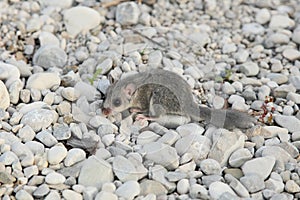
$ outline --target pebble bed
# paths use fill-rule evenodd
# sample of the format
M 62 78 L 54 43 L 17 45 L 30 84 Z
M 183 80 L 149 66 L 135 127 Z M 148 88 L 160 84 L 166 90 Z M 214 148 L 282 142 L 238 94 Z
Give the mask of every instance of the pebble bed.
M 300 5 L 298 0 L 239 0 L 235 1 L 199 0 L 147 0 L 139 1 L 53 0 L 26 1 L 16 0 L 1 0 L 0 8 L 0 199 L 5 200 L 15 199 L 22 200 L 40 199 L 51 200 L 63 199 L 68 200 L 115 200 L 119 199 L 130 200 L 216 199 L 223 200 L 252 199 L 291 200 L 300 198 L 300 170 L 299 159 L 300 137 L 300 50 Z M 156 123 L 142 124 L 129 118 L 122 119 L 118 116 L 106 118 L 101 111 L 101 106 L 111 79 L 115 81 L 128 74 L 146 70 L 148 68 L 161 68 L 181 74 L 190 85 L 197 99 L 204 95 L 207 106 L 221 109 L 226 106 L 254 114 L 263 123 L 248 130 L 225 130 L 197 123 L 189 123 L 174 129 L 168 129 Z

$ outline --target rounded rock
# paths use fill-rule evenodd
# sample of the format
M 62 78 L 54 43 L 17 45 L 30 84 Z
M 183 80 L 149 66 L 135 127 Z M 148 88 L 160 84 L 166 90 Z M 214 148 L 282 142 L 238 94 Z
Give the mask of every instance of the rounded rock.
M 27 81 L 26 88 L 31 89 L 37 89 L 41 90 L 50 89 L 54 87 L 55 86 L 59 86 L 61 81 L 60 77 L 55 73 L 50 73 L 47 72 L 43 73 L 37 73 L 30 76 Z
M 33 57 L 33 63 L 46 69 L 47 69 L 51 67 L 56 67 L 63 68 L 67 61 L 67 55 L 64 50 L 59 47 L 55 45 L 46 45 L 41 47 L 36 51 L 36 52 Z
M 64 183 L 66 179 L 63 175 L 56 172 L 52 172 L 48 174 L 47 175 L 45 178 L 45 182 L 48 184 L 55 185 L 59 184 L 63 184 Z
M 180 194 L 185 194 L 189 192 L 190 185 L 189 184 L 189 180 L 187 179 L 181 179 L 177 184 L 177 192 Z
M 67 31 L 70 35 L 74 37 L 81 32 L 85 32 L 90 30 L 90 29 L 94 28 L 100 24 L 101 18 L 100 14 L 95 10 L 94 9 L 82 6 L 78 6 L 69 9 L 64 12 L 64 20 L 66 27 Z
M 4 110 L 5 110 L 9 107 L 10 103 L 10 97 L 6 87 L 4 83 L 0 80 L 0 95 L 1 93 L 0 100 L 0 108 Z
M 118 188 L 117 189 L 115 192 L 117 195 L 126 199 L 131 200 L 140 193 L 140 186 L 138 182 L 136 181 L 127 181 Z
M 84 160 L 86 157 L 86 153 L 82 149 L 76 148 L 72 148 L 74 149 L 69 150 L 66 157 L 64 161 L 64 165 L 68 167 L 73 165 L 79 162 Z
M 125 2 L 118 5 L 116 11 L 116 21 L 122 25 L 132 25 L 137 23 L 139 18 L 140 12 L 138 5 L 134 2 Z
M 48 152 L 48 162 L 53 165 L 58 164 L 67 156 L 67 149 L 63 146 L 55 146 L 51 148 L 50 148 Z

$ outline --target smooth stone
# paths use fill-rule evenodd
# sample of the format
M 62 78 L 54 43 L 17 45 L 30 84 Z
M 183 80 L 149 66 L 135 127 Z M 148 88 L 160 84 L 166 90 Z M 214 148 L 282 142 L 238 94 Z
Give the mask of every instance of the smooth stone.
M 45 129 L 55 122 L 57 118 L 57 114 L 55 111 L 43 109 L 35 109 L 37 110 L 33 110 L 25 114 L 24 115 L 21 121 L 22 124 L 28 125 L 36 132 L 42 130 L 40 129 Z
M 275 157 L 276 161 L 275 165 L 273 170 L 277 170 L 281 171 L 285 169 L 285 165 L 289 162 L 293 160 L 293 159 L 289 153 L 282 148 L 278 146 L 265 146 L 265 148 L 263 148 L 261 152 L 261 156 L 265 157 L 266 156 L 271 156 Z
M 211 147 L 212 146 L 211 141 L 208 137 L 200 135 L 196 133 L 192 133 L 194 134 L 187 135 L 181 138 L 175 143 L 175 147 L 178 154 L 179 155 L 181 156 L 186 153 L 190 153 L 197 164 L 201 162 L 203 159 L 207 158 L 208 153 L 209 154 Z
M 57 0 L 41 0 L 40 2 L 42 6 L 47 7 L 49 6 L 63 8 L 67 8 L 71 6 L 74 0 L 63 0 L 65 1 Z
M 187 179 L 180 179 L 182 180 L 178 181 L 177 185 L 176 189 L 177 187 L 177 192 L 180 194 L 185 194 L 189 192 L 190 184 L 189 185 L 189 180 Z
M 290 75 L 289 77 L 289 81 L 298 91 L 300 88 L 300 76 L 296 76 Z
M 229 162 L 230 166 L 235 167 L 239 167 L 243 165 L 246 161 L 250 160 L 253 156 L 249 150 L 245 148 L 240 148 L 242 149 L 239 149 L 233 152 L 229 158 Z
M 45 178 L 45 182 L 48 184 L 55 185 L 59 184 L 63 184 L 64 183 L 66 179 L 63 175 L 56 172 L 52 172 L 52 173 L 47 174 Z
M 223 54 L 227 54 L 231 53 L 236 52 L 237 48 L 237 46 L 233 43 L 227 43 L 229 44 L 225 44 L 222 48 L 222 52 Z
M 164 143 L 168 145 L 172 145 L 180 138 L 179 134 L 175 131 L 174 130 L 170 130 L 168 131 L 162 136 L 157 140 L 157 142 Z
M 251 160 L 245 162 L 243 166 L 241 168 L 244 174 L 246 175 L 257 174 L 264 179 L 266 179 L 270 174 L 275 164 L 275 158 L 270 156 L 266 156 L 266 157 L 255 158 Z
M 99 94 L 99 93 L 96 88 L 89 84 L 81 81 L 75 84 L 74 89 L 80 93 L 80 96 L 85 96 L 88 101 L 94 101 L 96 98 L 97 94 Z
M 41 198 L 45 196 L 49 193 L 50 190 L 48 186 L 49 185 L 44 184 L 40 185 L 33 193 L 33 196 L 37 198 Z
M 260 10 L 256 13 L 255 18 L 256 22 L 261 23 L 259 24 L 264 24 L 268 22 L 271 18 L 271 15 L 269 10 L 265 8 L 264 8 Z
M 266 78 L 269 78 L 270 80 L 275 82 L 280 85 L 286 83 L 288 81 L 288 77 L 286 75 L 279 73 L 271 73 L 267 74 Z
M 292 39 L 295 43 L 300 44 L 300 28 L 299 27 L 297 28 L 293 31 L 292 38 Z
M 256 63 L 252 62 L 245 62 L 247 63 L 243 63 L 240 67 L 239 70 L 244 74 L 247 76 L 256 76 L 259 72 L 259 67 Z
M 52 45 L 59 46 L 60 44 L 60 42 L 58 38 L 52 33 L 45 31 L 44 31 L 40 33 L 39 37 L 40 45 L 43 46 L 48 45 Z
M 245 186 L 250 193 L 254 193 L 259 191 L 265 188 L 264 180 L 263 179 L 260 175 L 256 174 L 249 174 L 240 178 L 240 182 Z
M 137 171 L 135 167 L 131 161 L 126 158 L 122 156 L 116 156 L 113 160 L 113 161 L 112 165 L 114 174 L 117 176 L 120 181 L 124 182 L 128 181 L 133 180 L 137 181 L 139 178 Z
M 290 100 L 297 104 L 300 104 L 300 94 L 294 93 L 296 92 L 289 92 L 287 95 L 286 99 L 289 100 Z
M 248 198 L 250 196 L 249 193 L 246 188 L 242 185 L 240 181 L 232 175 L 230 174 L 226 174 L 225 177 L 226 182 L 230 184 L 228 185 L 234 190 L 237 195 L 241 197 Z
M 167 190 L 160 182 L 152 180 L 144 179 L 140 184 L 140 195 L 146 195 L 150 194 L 161 195 L 167 194 L 168 191 Z
M 257 35 L 264 33 L 265 29 L 261 24 L 257 23 L 247 23 L 249 24 L 244 24 L 242 28 L 242 31 L 247 34 L 256 34 L 254 35 L 259 34 Z
M 72 190 L 68 189 L 64 190 L 62 192 L 62 197 L 66 200 L 81 200 L 83 199 L 82 195 Z
M 269 179 L 265 181 L 265 185 L 267 189 L 269 189 L 278 193 L 281 193 L 284 189 L 284 185 L 282 177 L 277 173 L 276 172 L 272 172 Z
M 211 159 L 206 159 L 202 161 L 201 160 L 200 167 L 201 171 L 205 172 L 204 173 L 204 174 L 209 175 L 220 175 L 221 171 L 221 167 L 219 163 L 215 160 Z
M 134 2 L 123 2 L 125 3 L 121 3 L 117 6 L 116 13 L 116 21 L 122 25 L 133 25 L 137 23 L 139 18 L 140 12 L 138 5 Z
M 276 115 L 275 118 L 276 123 L 283 127 L 288 129 L 288 131 L 294 133 L 292 132 L 300 131 L 300 120 L 294 116 L 288 116 L 280 115 Z
M 75 101 L 79 98 L 80 94 L 77 90 L 74 89 L 76 88 L 67 87 L 65 88 L 63 88 L 61 92 L 62 97 L 63 97 L 69 101 Z
M 143 145 L 142 150 L 144 153 L 145 151 L 145 159 L 148 160 L 155 162 L 155 163 L 163 166 L 170 170 L 175 169 L 179 166 L 179 158 L 177 154 L 176 149 L 168 145 L 161 143 L 155 142 L 154 142 L 147 144 Z
M 64 160 L 64 165 L 68 167 L 69 167 L 81 161 L 83 161 L 86 157 L 86 152 L 81 149 L 77 148 L 72 148 L 74 149 L 70 149 L 67 153 L 66 158 Z
M 282 54 L 283 54 L 284 57 L 291 61 L 294 61 L 299 59 L 300 57 L 300 51 L 299 51 L 295 49 L 288 48 L 284 50 Z
M 67 31 L 70 36 L 74 37 L 80 33 L 82 32 L 85 33 L 99 25 L 101 21 L 101 17 L 99 13 L 95 10 L 91 8 L 82 6 L 77 6 L 69 9 L 64 12 L 64 16 L 63 19 L 66 26 Z
M 277 32 L 275 33 L 274 33 L 270 35 L 269 34 L 269 38 L 268 36 L 265 41 L 265 45 L 267 48 L 271 48 L 277 46 L 277 45 L 281 45 L 288 44 L 290 40 L 289 36 L 283 33 Z
M 238 62 L 236 63 L 242 63 L 246 62 L 248 58 L 250 53 L 248 52 L 250 51 L 243 49 L 238 50 L 234 55 L 234 59 Z
M 35 175 L 38 175 L 39 171 L 37 166 L 35 165 L 34 165 L 24 168 L 23 172 L 24 170 L 24 175 L 28 178 L 30 178 Z
M 14 65 L 5 63 L 4 62 L 0 62 L 0 80 L 6 80 L 5 83 L 5 84 L 8 88 L 12 82 L 13 83 L 15 81 L 20 79 L 20 72 L 18 68 Z
M 36 89 L 41 90 L 50 89 L 54 87 L 56 87 L 60 85 L 61 80 L 58 74 L 49 72 L 44 72 L 42 73 L 36 73 L 30 76 L 27 81 L 26 88 L 31 89 Z
M 47 161 L 48 159 L 49 164 L 54 165 L 58 164 L 63 161 L 63 160 L 67 155 L 67 149 L 63 146 L 54 146 L 50 148 L 48 152 Z
M 69 127 L 65 124 L 56 124 L 54 125 L 53 136 L 58 140 L 66 140 L 70 138 L 71 136 L 71 131 Z
M 149 143 L 154 142 L 160 138 L 161 137 L 157 134 L 151 131 L 146 131 L 142 132 L 142 133 L 138 135 L 137 140 L 137 142 L 136 143 L 140 145 L 143 145 Z
M 192 198 L 199 199 L 209 199 L 208 190 L 203 186 L 199 184 L 195 184 L 191 185 L 191 186 L 189 190 L 189 194 Z
M 33 63 L 46 69 L 53 67 L 63 68 L 65 65 L 67 61 L 67 55 L 64 50 L 59 47 L 55 45 L 44 45 L 46 46 L 41 46 L 35 53 L 33 57 Z
M 291 28 L 295 25 L 295 21 L 291 19 L 286 15 L 282 15 L 276 14 L 278 15 L 273 15 L 271 18 L 269 25 L 270 28 L 274 29 L 287 28 Z
M 110 192 L 102 191 L 100 192 L 95 196 L 95 200 L 118 200 L 118 196 Z
M 231 132 L 227 130 L 223 129 L 217 129 L 214 134 L 216 135 L 214 140 L 213 138 L 213 144 L 208 156 L 208 158 L 211 158 L 219 162 L 221 166 L 224 166 L 227 162 L 230 156 L 235 150 L 244 147 L 245 135 L 242 134 L 238 132 Z
M 100 74 L 105 74 L 109 72 L 113 66 L 113 60 L 110 58 L 108 58 L 104 60 L 98 65 L 97 64 L 96 70 L 100 70 Z
M 182 138 L 183 137 L 191 134 L 196 134 L 200 135 L 204 132 L 204 128 L 195 123 L 188 123 L 190 124 L 185 124 L 180 126 L 176 128 L 176 130 Z
M 212 183 L 209 186 L 209 191 L 211 198 L 215 199 L 219 199 L 220 196 L 225 193 L 229 193 L 235 196 L 236 196 L 235 192 L 232 190 L 230 186 L 225 183 L 217 181 Z
M 176 184 L 168 181 L 168 180 L 165 176 L 167 173 L 168 172 L 167 169 L 160 165 L 155 165 L 155 166 L 150 168 L 148 173 L 151 174 L 152 174 L 152 179 L 161 183 L 165 186 L 168 191 L 174 191 L 176 187 Z
M 15 182 L 16 180 L 16 178 L 7 172 L 5 171 L 1 171 L 0 174 L 0 183 L 5 184 L 11 184 Z
M 282 85 L 281 85 L 274 90 L 273 93 L 273 94 L 275 97 L 286 98 L 287 94 L 290 92 L 296 92 L 296 88 L 291 84 L 288 85 L 284 84 Z
M 44 131 L 39 132 L 36 136 L 37 139 L 46 146 L 49 147 L 53 146 L 58 143 L 57 139 L 48 131 L 46 130 L 42 130 Z
M 115 194 L 119 196 L 120 197 L 130 200 L 134 199 L 137 195 L 139 195 L 141 190 L 140 187 L 139 183 L 136 181 L 131 180 L 133 181 L 128 181 L 124 183 L 118 188 L 116 189 Z
M 7 89 L 4 83 L 0 80 L 0 91 L 1 95 L 0 100 L 0 109 L 6 110 L 9 107 L 10 103 L 10 97 Z
M 18 200 L 34 200 L 34 199 L 31 194 L 29 194 L 26 190 L 22 189 L 23 190 L 20 190 L 16 193 L 15 198 Z
M 293 180 L 288 180 L 285 185 L 285 190 L 289 193 L 295 193 L 300 192 L 300 186 Z
M 101 187 L 103 183 L 108 182 L 112 182 L 114 179 L 114 177 L 111 165 L 106 161 L 100 158 L 98 158 L 94 156 L 90 156 L 87 160 L 85 160 L 81 169 L 80 172 L 78 179 L 78 183 L 85 186 L 93 186 L 99 188 Z M 103 173 L 98 173 L 101 171 Z

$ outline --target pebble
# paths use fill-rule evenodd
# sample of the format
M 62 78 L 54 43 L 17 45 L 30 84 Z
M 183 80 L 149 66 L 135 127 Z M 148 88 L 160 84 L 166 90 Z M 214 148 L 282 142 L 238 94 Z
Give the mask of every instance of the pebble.
M 295 193 L 300 192 L 300 188 L 298 184 L 293 180 L 288 180 L 285 185 L 285 190 L 290 193 Z
M 288 77 L 286 75 L 279 73 L 270 73 L 265 77 L 268 78 L 273 81 L 280 85 L 286 83 L 288 81 Z
M 131 180 L 133 181 L 128 181 L 123 184 L 118 188 L 117 188 L 115 192 L 118 196 L 126 199 L 131 200 L 140 193 L 140 187 L 139 182 Z
M 245 136 L 238 133 L 228 131 L 224 129 L 218 129 L 215 133 L 215 135 L 220 135 L 213 142 L 212 147 L 209 153 L 208 158 L 214 159 L 215 160 L 219 162 L 221 166 L 224 166 L 228 160 L 228 159 L 233 152 L 237 149 L 243 147 L 244 143 Z
M 96 158 L 95 156 L 91 156 L 86 160 L 85 160 L 82 167 L 80 171 L 80 174 L 78 178 L 78 183 L 85 186 L 93 186 L 99 188 L 101 187 L 103 183 L 113 181 L 113 174 L 112 167 L 109 163 L 104 160 L 100 158 Z M 103 173 L 99 173 L 100 170 Z
M 243 63 L 240 67 L 239 70 L 244 74 L 247 76 L 256 76 L 259 72 L 259 67 L 256 63 L 252 62 L 245 62 L 247 63 Z
M 160 183 L 156 181 L 152 180 L 151 180 L 146 179 L 142 181 L 139 186 L 140 186 L 140 195 L 144 195 L 151 194 L 160 195 L 167 194 L 167 189 Z
M 71 131 L 69 127 L 66 125 L 64 124 L 54 125 L 53 136 L 58 140 L 66 140 L 70 138 L 71 136 Z
M 16 196 L 15 196 L 17 200 L 34 200 L 34 198 L 30 195 L 32 194 L 29 194 L 26 190 L 22 189 L 23 190 L 19 190 L 16 194 Z
M 69 87 L 65 87 L 67 88 L 63 88 L 61 92 L 62 97 L 63 97 L 67 100 L 72 102 L 73 101 L 77 100 L 79 98 L 80 94 L 78 91 L 73 88 Z
M 259 191 L 265 188 L 264 180 L 263 179 L 260 175 L 256 174 L 248 174 L 250 175 L 246 175 L 240 178 L 240 182 L 245 186 L 250 193 L 254 193 Z
M 232 190 L 230 186 L 225 183 L 217 181 L 212 183 L 211 183 L 209 187 L 209 192 L 212 198 L 215 199 L 219 199 L 220 196 L 225 193 L 229 193 L 235 196 L 236 196 L 235 192 Z
M 38 90 L 50 89 L 54 87 L 59 86 L 61 81 L 60 77 L 55 73 L 36 73 L 29 77 L 29 78 L 26 85 L 26 88 L 31 89 L 40 89 Z
M 206 159 L 202 161 L 201 160 L 200 167 L 202 172 L 203 170 L 204 174 L 209 175 L 214 175 L 212 174 L 219 175 L 221 172 L 221 167 L 219 163 L 215 160 L 211 159 Z
M 86 157 L 86 152 L 81 149 L 77 148 L 73 148 L 68 151 L 66 156 L 64 160 L 64 165 L 68 167 L 69 167 L 79 162 L 84 160 Z
M 36 132 L 46 128 L 56 121 L 57 117 L 57 113 L 54 111 L 43 109 L 35 109 L 37 110 L 33 110 L 25 114 L 21 120 L 21 123 L 29 126 Z
M 266 157 L 255 158 L 251 160 L 246 161 L 241 168 L 244 174 L 246 175 L 257 174 L 264 179 L 266 179 L 270 174 L 275 164 L 275 158 L 270 156 L 266 156 Z
M 296 28 L 293 32 L 292 39 L 295 43 L 300 44 L 300 28 Z
M 251 34 L 258 34 L 256 35 L 262 34 L 265 30 L 263 26 L 261 24 L 257 23 L 247 23 L 249 24 L 244 24 L 242 30 L 244 33 Z
M 115 174 L 118 178 L 120 181 L 124 182 L 128 181 L 133 180 L 137 181 L 139 178 L 137 171 L 133 163 L 129 160 L 122 156 L 116 156 L 113 160 L 112 166 Z
M 189 192 L 190 185 L 189 184 L 189 180 L 187 179 L 180 179 L 182 180 L 178 181 L 177 186 L 177 192 L 180 194 L 185 194 Z
M 242 63 L 246 62 L 249 56 L 249 51 L 248 51 L 244 49 L 239 49 L 234 55 L 234 59 L 235 59 L 237 63 Z
M 47 174 L 45 178 L 45 182 L 48 184 L 55 185 L 62 184 L 64 183 L 66 179 L 63 175 L 56 172 L 52 172 L 52 173 Z
M 122 25 L 133 25 L 137 23 L 139 19 L 140 11 L 138 5 L 134 2 L 125 2 L 118 5 L 116 11 L 116 21 Z
M 276 123 L 283 127 L 288 129 L 289 132 L 293 132 L 292 133 L 300 130 L 300 120 L 298 119 L 294 116 L 288 116 L 280 115 L 276 115 L 275 118 Z
M 59 164 L 67 155 L 67 150 L 64 146 L 60 146 L 56 145 L 58 146 L 54 146 L 49 149 L 48 154 L 47 161 L 48 159 L 49 164 L 54 165 Z
M 300 94 L 295 93 L 293 92 L 289 92 L 286 97 L 287 100 L 290 100 L 297 104 L 300 104 Z
M 67 190 L 63 190 L 62 193 L 63 198 L 67 200 L 81 200 L 83 199 L 82 195 L 72 190 L 66 189 Z
M 100 192 L 96 195 L 95 200 L 106 200 L 104 199 L 111 200 L 118 200 L 117 194 L 116 196 L 115 194 L 109 192 L 103 191 Z
M 57 139 L 48 131 L 46 130 L 44 130 L 40 132 L 36 135 L 36 138 L 46 146 L 49 147 L 53 146 L 58 143 Z
M 35 198 L 41 198 L 45 196 L 49 193 L 50 189 L 49 189 L 48 185 L 46 185 L 45 183 L 43 184 L 36 188 L 38 189 L 34 190 L 33 195 Z
M 145 153 L 145 159 L 150 160 L 167 168 L 168 169 L 174 169 L 178 167 L 179 165 L 179 158 L 177 154 L 176 149 L 168 145 L 161 143 L 155 142 L 151 142 L 153 143 L 150 143 L 143 145 L 143 150 Z
M 266 24 L 271 19 L 271 15 L 268 9 L 264 8 L 260 10 L 256 13 L 255 19 L 256 21 L 257 22 L 261 24 Z
M 5 110 L 9 107 L 10 103 L 10 97 L 7 89 L 4 83 L 0 80 L 0 91 L 1 95 L 0 100 L 0 108 L 4 110 Z
M 299 59 L 300 57 L 300 51 L 299 51 L 295 49 L 292 49 L 288 48 L 284 50 L 282 54 L 283 54 L 284 57 L 291 61 L 294 61 Z
M 39 38 L 39 39 L 41 46 L 50 45 L 54 45 L 59 47 L 60 43 L 58 38 L 53 34 L 50 32 L 44 31 L 40 33 Z
M 288 28 L 292 28 L 295 24 L 294 20 L 290 19 L 287 15 L 282 15 L 276 14 L 278 15 L 273 15 L 271 18 L 269 25 L 269 27 L 273 29 Z
M 233 167 L 241 167 L 246 161 L 250 160 L 253 156 L 249 150 L 245 148 L 241 148 L 243 149 L 239 149 L 233 152 L 229 158 L 229 164 Z
M 46 7 L 50 6 L 62 8 L 67 8 L 71 6 L 73 2 L 73 0 L 67 0 L 63 1 L 55 0 L 42 0 L 41 3 L 42 6 Z
M 269 179 L 265 181 L 265 184 L 266 188 L 274 191 L 278 193 L 281 193 L 284 189 L 284 185 L 283 181 L 281 177 L 278 173 L 274 172 L 272 172 Z
M 101 21 L 101 17 L 99 13 L 95 10 L 91 8 L 82 6 L 77 6 L 69 9 L 64 12 L 64 14 L 63 19 L 66 26 L 67 31 L 70 36 L 74 37 L 80 33 L 85 33 L 91 29 L 96 28 L 94 27 L 98 26 Z
M 265 46 L 268 48 L 274 47 L 278 45 L 282 45 L 287 44 L 290 40 L 289 36 L 283 33 L 277 32 L 275 33 L 273 33 L 269 35 L 270 36 L 265 39 Z
M 46 46 L 41 46 L 35 53 L 33 57 L 33 63 L 46 69 L 48 69 L 51 67 L 56 67 L 63 68 L 65 65 L 67 61 L 67 56 L 64 50 L 59 47 L 55 45 L 44 45 Z

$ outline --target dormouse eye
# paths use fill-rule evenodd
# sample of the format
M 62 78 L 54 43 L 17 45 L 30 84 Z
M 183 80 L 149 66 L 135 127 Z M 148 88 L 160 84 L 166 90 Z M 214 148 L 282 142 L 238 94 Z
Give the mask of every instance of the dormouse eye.
M 115 107 L 119 107 L 121 104 L 121 99 L 117 98 L 113 100 L 113 104 Z

